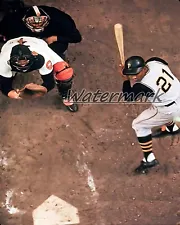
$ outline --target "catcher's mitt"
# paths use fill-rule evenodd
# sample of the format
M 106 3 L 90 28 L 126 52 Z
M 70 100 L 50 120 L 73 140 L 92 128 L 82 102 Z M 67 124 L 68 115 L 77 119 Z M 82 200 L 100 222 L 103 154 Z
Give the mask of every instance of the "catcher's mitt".
M 18 96 L 21 97 L 23 99 L 27 99 L 40 97 L 45 95 L 47 93 L 47 89 L 43 86 L 36 84 L 32 83 L 28 83 L 30 84 L 25 85 L 25 87 L 20 90 L 19 91 L 20 95 Z

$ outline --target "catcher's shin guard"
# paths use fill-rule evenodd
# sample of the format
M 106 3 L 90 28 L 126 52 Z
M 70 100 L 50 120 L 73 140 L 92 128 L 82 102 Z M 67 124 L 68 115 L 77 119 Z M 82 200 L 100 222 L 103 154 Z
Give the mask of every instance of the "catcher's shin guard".
M 73 79 L 73 70 L 66 62 L 62 61 L 55 64 L 53 69 L 54 73 L 55 82 L 57 86 L 59 93 L 63 100 L 64 105 L 68 108 L 69 111 L 74 112 L 78 111 L 78 106 L 73 101 L 73 99 L 70 99 L 71 95 L 70 95 Z
M 63 99 L 70 100 L 70 93 L 72 85 L 72 78 L 68 79 L 70 80 L 58 81 L 60 80 L 55 80 L 58 90 L 58 91 L 60 95 Z

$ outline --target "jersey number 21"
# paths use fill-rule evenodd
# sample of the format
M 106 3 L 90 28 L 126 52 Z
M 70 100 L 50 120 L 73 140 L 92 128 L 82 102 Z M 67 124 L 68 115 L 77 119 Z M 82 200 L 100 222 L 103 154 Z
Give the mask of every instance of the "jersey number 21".
M 156 84 L 158 86 L 160 86 L 161 90 L 166 93 L 170 88 L 172 86 L 170 82 L 171 80 L 175 80 L 174 79 L 166 70 L 162 69 L 163 76 L 161 76 L 157 79 Z

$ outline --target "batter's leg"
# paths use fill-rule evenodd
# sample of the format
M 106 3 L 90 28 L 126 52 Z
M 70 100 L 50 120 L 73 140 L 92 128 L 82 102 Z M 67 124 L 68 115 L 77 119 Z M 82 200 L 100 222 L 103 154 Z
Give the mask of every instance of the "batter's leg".
M 176 124 L 175 122 L 171 121 L 155 131 L 155 132 L 152 133 L 152 137 L 154 138 L 158 138 L 167 136 L 171 135 L 170 136 L 180 133 L 180 129 Z
M 153 167 L 159 164 L 159 163 L 154 154 L 152 144 L 152 137 L 151 133 L 152 133 L 151 129 L 157 126 L 161 126 L 171 121 L 172 121 L 172 116 L 169 114 L 163 114 L 159 112 L 157 108 L 152 106 L 148 109 L 144 111 L 133 121 L 132 126 L 132 127 L 135 131 L 137 138 L 142 150 L 144 157 L 140 164 L 135 170 L 136 173 L 147 173 L 149 168 Z

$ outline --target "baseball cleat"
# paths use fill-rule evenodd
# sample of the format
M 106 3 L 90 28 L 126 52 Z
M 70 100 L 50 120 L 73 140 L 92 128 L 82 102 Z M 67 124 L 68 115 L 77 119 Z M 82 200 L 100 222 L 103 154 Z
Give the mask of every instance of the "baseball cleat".
M 70 101 L 65 99 L 64 98 L 63 103 L 70 112 L 77 112 L 78 110 L 78 105 L 71 100 Z
M 157 159 L 152 160 L 154 161 L 148 162 L 141 161 L 140 165 L 136 168 L 134 172 L 137 174 L 147 174 L 149 171 L 149 169 L 158 165 L 159 165 L 159 163 Z
M 78 110 L 78 105 L 74 103 L 71 105 L 65 107 L 71 112 L 77 112 Z
M 152 134 L 152 138 L 161 138 L 162 137 L 175 135 L 179 133 L 180 133 L 180 129 L 179 129 L 175 131 L 168 131 L 165 129 L 166 130 L 159 128 L 161 129 L 159 129 L 153 133 Z

